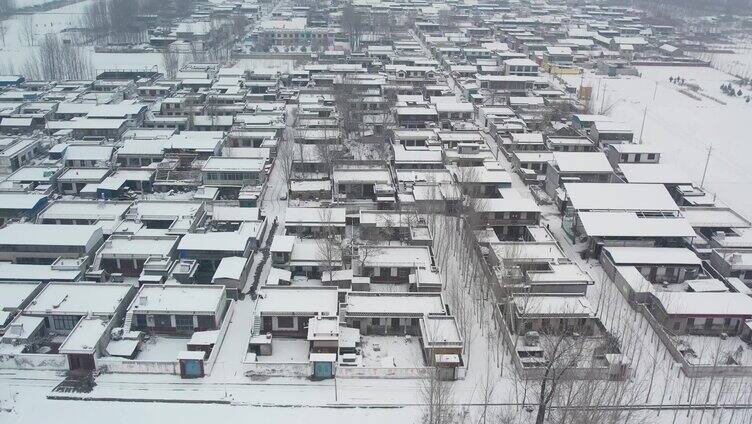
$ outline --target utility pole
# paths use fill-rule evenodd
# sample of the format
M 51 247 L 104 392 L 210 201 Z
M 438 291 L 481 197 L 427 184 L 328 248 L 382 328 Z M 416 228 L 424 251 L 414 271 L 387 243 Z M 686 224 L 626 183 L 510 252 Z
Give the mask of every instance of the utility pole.
M 647 106 L 645 106 L 643 116 L 642 121 L 639 138 L 639 144 L 642 144 L 642 139 L 645 121 L 646 120 Z
M 658 85 L 658 81 L 655 81 L 655 85 L 653 97 L 653 101 L 655 101 L 657 92 Z
M 704 188 L 704 183 L 707 171 L 712 150 L 712 143 L 709 147 L 703 172 L 701 182 L 700 188 Z

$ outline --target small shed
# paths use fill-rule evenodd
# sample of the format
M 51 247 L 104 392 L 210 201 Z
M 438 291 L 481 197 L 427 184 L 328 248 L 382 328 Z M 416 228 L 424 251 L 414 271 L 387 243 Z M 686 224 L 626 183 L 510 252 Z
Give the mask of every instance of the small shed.
M 314 373 L 313 374 L 314 379 L 324 379 L 333 378 L 334 374 L 334 365 L 337 355 L 333 353 L 311 353 L 309 359 L 313 366 Z
M 181 378 L 200 378 L 204 376 L 204 351 L 180 351 L 177 358 L 180 366 L 180 374 Z

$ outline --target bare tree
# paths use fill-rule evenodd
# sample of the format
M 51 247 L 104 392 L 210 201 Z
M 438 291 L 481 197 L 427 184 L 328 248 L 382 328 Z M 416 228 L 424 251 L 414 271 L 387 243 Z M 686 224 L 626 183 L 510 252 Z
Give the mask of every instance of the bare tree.
M 79 47 L 62 43 L 55 34 L 48 34 L 33 54 L 29 57 L 25 66 L 25 73 L 32 78 L 51 80 L 78 79 L 90 78 L 93 73 L 93 67 L 90 57 Z
M 293 170 L 294 146 L 294 140 L 291 140 L 292 131 L 285 131 L 282 139 L 278 147 L 275 162 L 275 166 L 279 167 L 287 188 L 289 190 L 291 185 Z
M 5 16 L 9 15 L 16 10 L 15 0 L 0 0 L 0 16 Z
M 0 39 L 2 39 L 3 46 L 5 46 L 6 41 L 5 40 L 6 34 L 7 36 L 8 28 L 5 22 L 6 21 L 0 21 Z
M 344 33 L 348 35 L 351 50 L 358 51 L 360 47 L 360 37 L 362 33 L 364 24 L 362 14 L 356 10 L 355 6 L 351 3 L 347 3 L 342 10 L 342 14 L 340 20 L 340 25 Z
M 318 213 L 320 221 L 324 223 L 316 242 L 319 256 L 323 262 L 322 269 L 322 278 L 327 275 L 331 280 L 331 273 L 336 270 L 341 268 L 342 259 L 343 257 L 342 238 L 335 228 L 327 223 L 331 223 L 332 213 L 332 208 L 319 208 Z
M 360 115 L 356 109 L 357 101 L 357 97 L 355 81 L 349 76 L 345 75 L 341 80 L 335 83 L 334 92 L 334 102 L 339 120 L 340 127 L 344 134 L 346 139 L 353 133 L 359 130 L 361 126 Z
M 584 339 L 579 336 L 565 333 L 557 334 L 541 334 L 540 343 L 547 356 L 538 384 L 536 424 L 544 424 L 550 407 L 557 395 L 563 381 L 567 378 L 566 374 L 576 367 L 581 358 L 584 348 Z
M 455 422 L 455 409 L 453 403 L 453 388 L 451 383 L 442 379 L 438 368 L 434 366 L 429 366 L 420 382 L 419 395 L 424 407 L 422 419 L 422 424 L 450 424 Z
M 20 21 L 21 26 L 20 35 L 25 42 L 28 47 L 34 45 L 35 38 L 35 34 L 34 21 L 33 15 L 29 14 L 25 14 Z
M 180 55 L 178 51 L 171 49 L 169 45 L 163 48 L 161 52 L 163 65 L 165 70 L 165 73 L 168 78 L 175 78 L 180 65 Z

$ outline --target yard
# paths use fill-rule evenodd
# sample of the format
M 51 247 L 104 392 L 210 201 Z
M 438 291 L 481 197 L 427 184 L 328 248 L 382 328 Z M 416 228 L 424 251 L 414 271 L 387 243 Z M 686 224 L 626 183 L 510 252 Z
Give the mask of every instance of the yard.
M 381 336 L 362 336 L 362 348 L 363 364 L 365 367 L 384 368 L 415 368 L 424 366 L 424 361 L 419 341 L 417 338 L 411 337 Z

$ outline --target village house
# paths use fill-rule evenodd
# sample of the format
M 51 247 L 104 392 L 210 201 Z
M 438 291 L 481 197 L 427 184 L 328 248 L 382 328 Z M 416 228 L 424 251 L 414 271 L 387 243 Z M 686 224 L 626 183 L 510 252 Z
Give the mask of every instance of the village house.
M 368 292 L 349 292 L 346 297 L 344 317 L 348 327 L 360 329 L 361 334 L 390 334 L 401 335 L 408 334 L 416 336 L 420 334 L 420 322 L 422 318 L 435 315 L 446 315 L 445 303 L 441 294 L 437 293 L 390 293 Z
M 145 284 L 140 288 L 128 307 L 124 325 L 128 331 L 133 330 L 143 331 L 151 334 L 190 335 L 197 331 L 216 330 L 220 327 L 227 308 L 227 302 L 224 286 L 195 284 L 187 285 Z
M 102 227 L 98 225 L 68 225 L 15 223 L 0 229 L 0 260 L 10 261 L 15 263 L 50 264 L 58 258 L 65 258 L 76 259 L 87 256 L 91 258 L 103 241 Z
M 259 294 L 255 311 L 256 315 L 255 319 L 260 321 L 260 331 L 264 334 L 270 333 L 274 336 L 303 338 L 307 337 L 309 320 L 318 316 L 336 316 L 338 311 L 338 296 L 336 287 L 264 287 Z

